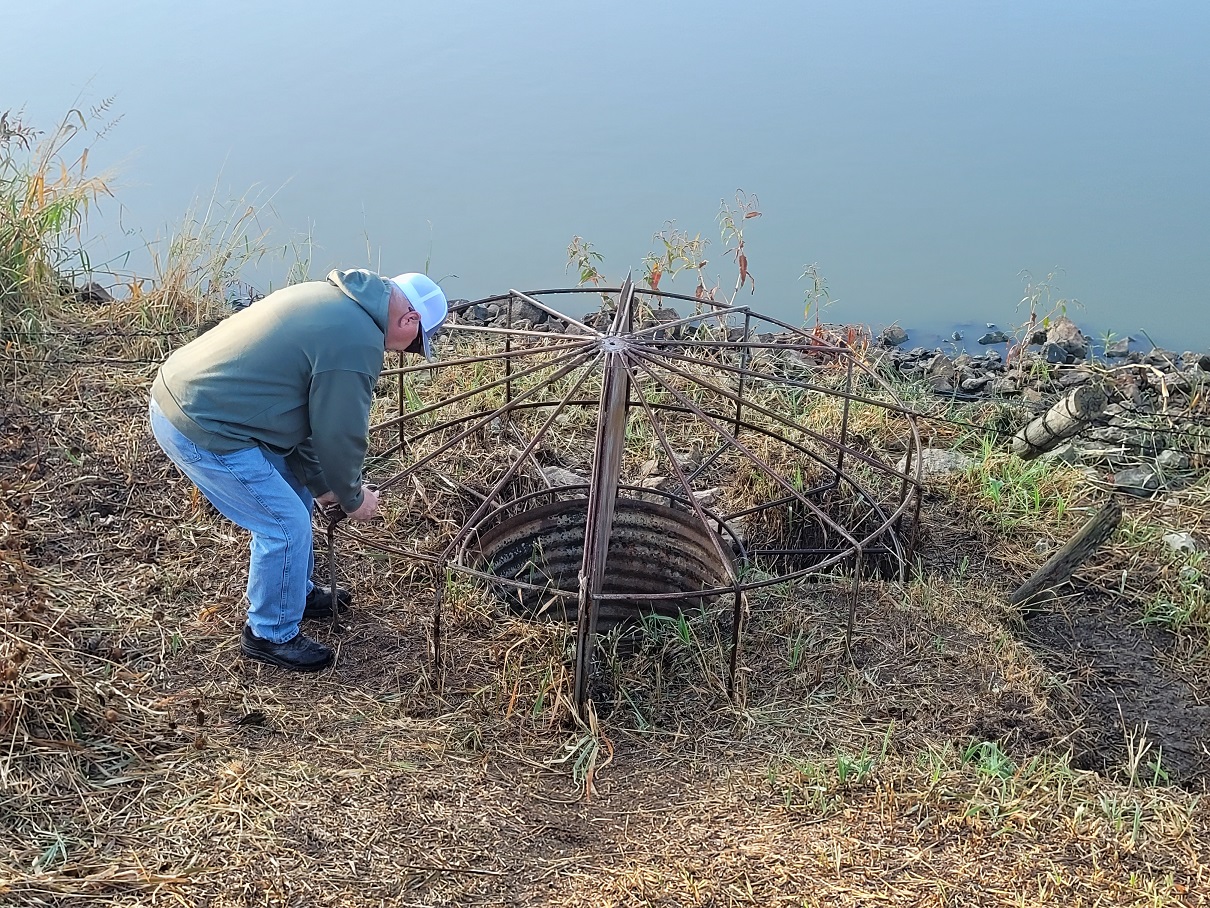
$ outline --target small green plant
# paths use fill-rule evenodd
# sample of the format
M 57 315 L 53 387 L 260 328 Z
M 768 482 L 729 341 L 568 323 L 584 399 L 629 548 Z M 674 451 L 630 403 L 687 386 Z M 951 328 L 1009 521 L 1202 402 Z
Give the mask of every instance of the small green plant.
M 986 505 L 985 519 L 1009 528 L 1028 523 L 1036 523 L 1040 518 L 1057 522 L 1063 519 L 1068 510 L 1067 491 L 1074 481 L 1074 473 L 1064 472 L 1062 468 L 1044 460 L 1024 461 L 1001 450 L 992 437 L 984 437 L 980 443 L 980 453 L 965 474 L 975 483 L 977 493 Z
M 646 254 L 642 261 L 642 281 L 653 290 L 658 290 L 662 281 L 669 280 L 686 271 L 693 272 L 696 278 L 694 296 L 699 301 L 709 301 L 731 305 L 742 287 L 748 286 L 755 293 L 755 279 L 749 268 L 745 222 L 761 216 L 758 198 L 741 190 L 737 190 L 733 201 L 721 200 L 717 219 L 726 254 L 733 258 L 736 268 L 735 284 L 729 294 L 721 292 L 719 282 L 707 276 L 706 240 L 699 233 L 691 234 L 678 228 L 670 221 L 652 237 L 657 249 Z M 608 283 L 602 269 L 603 257 L 587 239 L 577 235 L 572 237 L 567 249 L 567 269 L 574 269 L 580 285 L 597 287 Z M 813 292 L 826 294 L 826 285 L 816 281 Z M 813 273 L 814 266 L 808 266 L 808 273 Z
M 864 751 L 860 755 L 852 756 L 838 751 L 835 756 L 835 762 L 837 782 L 842 786 L 853 784 L 860 784 L 868 779 L 874 765 L 874 759 Z
M 1144 606 L 1142 623 L 1160 625 L 1177 634 L 1193 634 L 1202 645 L 1210 641 L 1210 578 L 1207 574 L 1207 553 L 1202 551 L 1188 552 L 1173 552 L 1163 545 L 1162 566 L 1153 593 Z
M 991 741 L 982 741 L 970 745 L 962 751 L 962 758 L 963 762 L 973 765 L 980 774 L 1000 779 L 1010 778 L 1018 770 L 1015 764 L 1002 750 L 997 742 Z
M 827 772 L 822 766 L 812 761 L 800 759 L 790 759 L 784 773 L 774 766 L 769 767 L 768 776 L 771 786 L 780 789 L 783 805 L 786 809 L 805 809 L 816 814 L 827 814 L 835 804 L 836 798 L 827 779 Z
M 1023 295 L 1017 305 L 1018 310 L 1025 306 L 1029 310 L 1026 325 L 1018 331 L 1017 342 L 1010 347 L 1008 361 L 1017 360 L 1019 370 L 1023 360 L 1021 354 L 1038 328 L 1048 329 L 1055 318 L 1066 317 L 1068 307 L 1080 307 L 1079 301 L 1058 296 L 1057 279 L 1062 272 L 1061 268 L 1055 268 L 1046 274 L 1044 278 L 1037 279 L 1027 270 L 1020 271 L 1019 276 L 1025 284 Z
M 741 189 L 736 192 L 733 205 L 725 200 L 721 200 L 718 218 L 723 241 L 728 253 L 733 257 L 737 270 L 736 284 L 727 302 L 733 302 L 740 289 L 750 283 L 750 293 L 755 293 L 755 278 L 749 269 L 744 232 L 744 222 L 761 216 L 758 199 L 755 194 L 749 195 Z
M 695 645 L 695 637 L 688 619 L 683 612 L 679 612 L 674 616 L 667 616 L 652 612 L 642 615 L 640 619 L 644 631 L 651 639 L 656 640 L 662 638 L 670 632 L 672 637 L 680 644 L 687 647 Z
M 603 261 L 603 256 L 594 249 L 592 243 L 577 235 L 571 239 L 567 250 L 568 268 L 575 267 L 578 277 L 578 284 L 598 286 L 604 282 L 604 277 L 598 267 Z
M 786 660 L 788 667 L 792 670 L 797 670 L 803 662 L 807 642 L 803 631 L 799 630 L 792 638 L 788 638 L 788 650 L 786 656 Z
M 826 281 L 820 272 L 817 262 L 805 266 L 800 279 L 807 279 L 810 284 L 804 294 L 804 320 L 814 319 L 816 327 L 820 326 L 822 312 L 834 303 Z
M 708 262 L 704 254 L 709 241 L 703 239 L 699 233 L 692 236 L 676 228 L 673 222 L 667 222 L 664 229 L 656 233 L 653 238 L 660 248 L 655 252 L 648 253 L 643 260 L 643 278 L 651 289 L 658 290 L 662 278 L 674 279 L 679 273 L 688 270 L 696 271 L 697 279 L 695 295 L 699 300 L 712 297 L 713 288 L 708 288 L 705 270 Z

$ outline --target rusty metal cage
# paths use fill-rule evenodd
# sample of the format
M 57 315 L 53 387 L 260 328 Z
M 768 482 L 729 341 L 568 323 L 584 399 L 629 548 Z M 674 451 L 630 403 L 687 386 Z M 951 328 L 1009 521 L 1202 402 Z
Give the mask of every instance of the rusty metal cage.
M 398 411 L 372 426 L 369 469 L 382 489 L 414 487 L 426 517 L 420 525 L 344 529 L 375 550 L 429 563 L 441 578 L 449 570 L 483 581 L 516 612 L 576 622 L 575 706 L 587 709 L 597 635 L 603 630 L 644 612 L 672 614 L 725 598 L 732 611 L 730 673 L 733 687 L 750 590 L 827 571 L 843 571 L 852 581 L 846 632 L 851 635 L 862 577 L 875 565 L 901 570 L 910 558 L 920 503 L 919 432 L 911 414 L 850 344 L 826 331 L 808 331 L 743 307 L 635 287 L 629 279 L 620 287 L 515 292 L 453 305 L 441 361 L 386 370 L 383 378 L 398 376 Z M 437 583 L 432 626 L 433 659 L 441 669 L 442 582 Z M 577 318 L 560 311 L 554 299 L 599 310 Z M 670 307 L 673 302 L 695 307 L 686 317 Z

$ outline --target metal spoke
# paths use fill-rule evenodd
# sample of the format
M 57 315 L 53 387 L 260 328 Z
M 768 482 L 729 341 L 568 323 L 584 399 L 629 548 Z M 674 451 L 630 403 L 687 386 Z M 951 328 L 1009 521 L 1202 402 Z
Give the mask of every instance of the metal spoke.
M 413 460 L 378 484 L 383 491 L 413 483 L 432 528 L 403 539 L 341 524 L 340 533 L 367 547 L 431 567 L 437 579 L 433 610 L 433 655 L 440 679 L 443 578 L 450 571 L 487 585 L 508 608 L 530 617 L 551 607 L 566 618 L 575 609 L 575 654 L 569 702 L 581 722 L 592 722 L 594 654 L 602 622 L 626 621 L 649 610 L 666 616 L 727 602 L 733 615 L 727 694 L 742 696 L 736 684 L 750 592 L 850 567 L 848 617 L 836 630 L 851 641 L 863 572 L 869 565 L 906 564 L 911 557 L 921 498 L 920 436 L 913 417 L 884 382 L 843 343 L 822 343 L 803 330 L 742 307 L 637 287 L 629 277 L 619 288 L 573 288 L 509 293 L 457 305 L 454 312 L 497 301 L 509 311 L 501 326 L 464 322 L 450 327 L 454 358 L 383 371 L 400 377 L 400 411 L 372 428 L 373 454 L 383 464 L 406 445 Z M 879 409 L 908 458 L 902 468 L 849 442 L 854 404 Z M 791 350 L 836 361 L 840 367 L 822 384 L 779 375 L 761 351 Z M 635 330 L 641 306 L 662 307 L 666 300 L 688 300 L 707 309 Z M 439 380 L 417 386 L 414 394 L 433 394 L 412 412 L 403 408 L 403 376 L 429 369 Z M 596 319 L 568 317 L 550 298 L 578 295 L 596 302 Z M 476 434 L 508 441 L 510 451 L 484 467 L 484 453 L 466 444 Z M 544 314 L 552 331 L 511 327 L 520 305 Z M 833 405 L 810 420 L 789 398 L 826 397 Z M 632 415 L 651 451 L 626 450 Z M 482 364 L 499 366 L 460 382 L 441 370 L 474 368 Z M 706 502 L 694 488 L 718 487 L 724 505 Z M 562 462 L 575 469 L 568 481 L 548 474 Z M 688 459 L 676 450 L 689 439 L 695 453 Z M 733 316 L 742 322 L 742 337 L 735 338 Z M 651 457 L 634 476 L 636 457 Z M 503 432 L 484 432 L 499 422 Z

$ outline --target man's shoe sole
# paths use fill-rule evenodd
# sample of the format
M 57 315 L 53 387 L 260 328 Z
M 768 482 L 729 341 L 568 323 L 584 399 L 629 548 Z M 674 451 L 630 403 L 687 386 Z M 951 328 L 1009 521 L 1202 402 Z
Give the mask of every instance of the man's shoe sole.
M 301 664 L 278 658 L 270 654 L 257 650 L 247 648 L 241 645 L 241 652 L 243 656 L 252 660 L 289 670 L 310 673 L 319 671 L 330 666 L 334 660 L 333 656 L 322 662 L 313 664 Z

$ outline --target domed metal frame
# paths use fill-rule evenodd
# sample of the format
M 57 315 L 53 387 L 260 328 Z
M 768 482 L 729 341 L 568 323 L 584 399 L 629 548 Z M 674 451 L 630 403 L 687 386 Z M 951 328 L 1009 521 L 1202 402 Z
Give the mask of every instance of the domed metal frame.
M 582 287 L 506 294 L 452 306 L 446 346 L 456 351 L 451 358 L 383 371 L 399 380 L 398 414 L 370 428 L 372 463 L 403 458 L 404 468 L 376 482 L 383 492 L 427 474 L 443 490 L 452 526 L 441 539 L 408 540 L 345 524 L 342 530 L 377 551 L 431 564 L 436 572 L 431 651 L 438 674 L 443 666 L 441 618 L 444 578 L 449 570 L 517 593 L 561 602 L 577 615 L 573 705 L 586 717 L 600 612 L 636 599 L 634 591 L 606 589 L 610 545 L 619 546 L 618 508 L 656 513 L 649 544 L 660 546 L 660 519 L 695 522 L 703 531 L 693 543 L 711 551 L 722 576 L 678 589 L 646 590 L 640 598 L 649 606 L 692 607 L 719 595 L 732 598 L 730 679 L 733 692 L 749 591 L 843 567 L 852 575 L 846 639 L 851 636 L 862 576 L 872 557 L 902 568 L 911 557 L 920 504 L 919 433 L 914 419 L 891 389 L 845 340 L 808 331 L 743 307 L 635 287 L 630 278 L 619 288 Z M 561 514 L 566 508 L 583 516 L 575 587 L 498 572 L 479 543 L 503 525 L 530 533 L 527 514 Z M 497 377 L 432 401 L 407 390 L 410 376 L 460 369 L 499 370 Z M 834 436 L 817 430 L 775 406 L 779 393 L 832 401 L 840 410 Z M 902 461 L 893 467 L 851 429 L 850 410 L 854 406 L 876 407 Z M 536 456 L 559 444 L 592 446 L 586 475 L 550 483 Z M 625 472 L 627 439 L 641 423 L 667 477 L 661 488 Z M 785 521 L 788 512 L 817 526 L 817 539 L 763 543 L 735 527 Z M 699 485 L 710 475 L 723 499 L 729 496 L 728 477 L 746 475 L 763 491 L 739 507 L 714 507 Z M 606 303 L 594 317 L 575 318 L 550 305 L 552 297 L 593 298 Z M 684 439 L 686 424 L 713 449 L 694 459 L 677 450 L 673 436 Z M 465 463 L 466 446 L 491 446 L 496 436 L 489 470 Z M 682 318 L 661 307 L 666 300 L 692 302 L 696 313 Z M 583 419 L 577 431 L 570 413 L 597 410 L 590 439 Z M 498 325 L 477 323 L 468 313 L 499 310 Z M 463 357 L 457 351 L 471 337 L 487 344 Z M 851 502 L 845 517 L 831 512 L 838 496 Z M 505 424 L 516 441 L 521 449 L 503 443 Z M 548 488 L 526 488 L 536 475 Z M 816 479 L 805 485 L 804 469 Z M 660 502 L 644 509 L 634 502 Z

